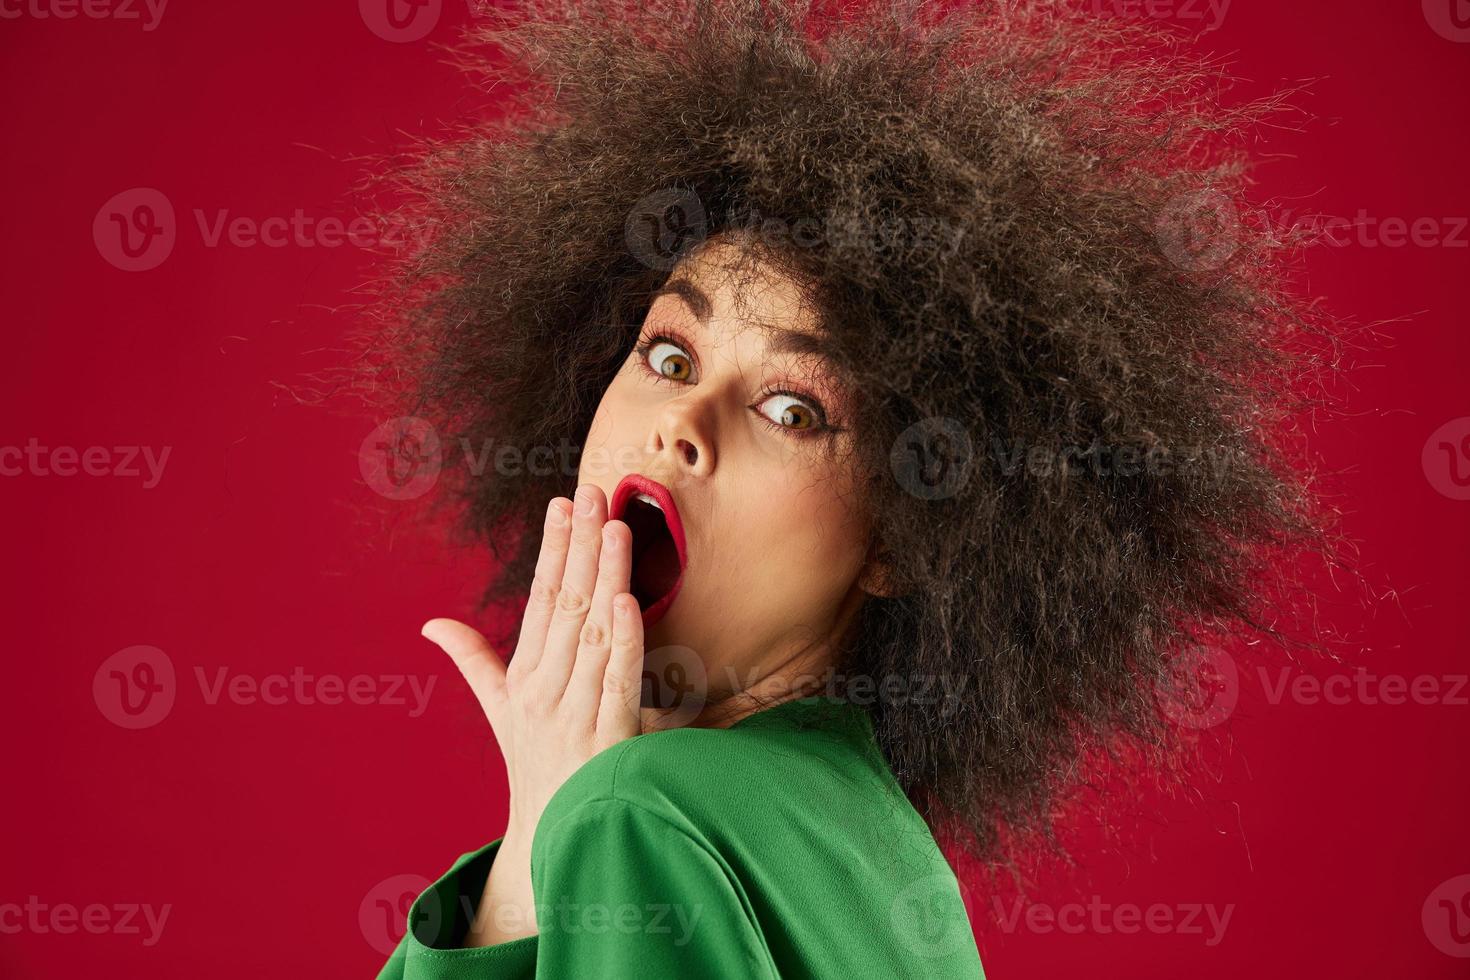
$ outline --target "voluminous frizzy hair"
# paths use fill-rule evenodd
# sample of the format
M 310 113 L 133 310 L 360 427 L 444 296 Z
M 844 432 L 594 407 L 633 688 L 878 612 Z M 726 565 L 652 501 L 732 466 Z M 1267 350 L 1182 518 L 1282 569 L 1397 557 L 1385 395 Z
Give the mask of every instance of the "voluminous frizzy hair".
M 956 704 L 886 697 L 865 700 L 882 750 L 903 789 L 941 837 L 993 861 L 1012 831 L 1051 831 L 1057 804 L 1092 745 L 1161 745 L 1170 727 L 1157 688 L 1179 651 L 1243 635 L 1285 640 L 1270 613 L 1286 558 L 1327 540 L 1292 420 L 1333 342 L 1320 314 L 1292 288 L 1287 243 L 1247 206 L 1243 138 L 1273 104 L 1224 107 L 1220 72 L 1189 56 L 1167 32 L 1042 3 L 808 5 L 792 0 L 530 1 L 487 11 L 458 50 L 500 108 L 434 142 L 394 174 L 404 212 L 429 231 L 395 271 L 376 364 L 406 378 L 407 413 L 431 422 L 444 445 L 537 447 L 581 444 L 600 399 L 637 337 L 650 297 L 679 258 L 716 234 L 740 241 L 809 286 L 822 320 L 812 346 L 854 395 L 848 423 L 876 551 L 889 563 L 896 594 L 867 600 L 839 668 L 843 677 L 945 679 L 964 693 Z M 525 598 L 547 499 L 575 489 L 576 469 L 528 467 L 508 478 L 466 456 L 444 462 L 461 530 L 494 554 L 486 604 Z

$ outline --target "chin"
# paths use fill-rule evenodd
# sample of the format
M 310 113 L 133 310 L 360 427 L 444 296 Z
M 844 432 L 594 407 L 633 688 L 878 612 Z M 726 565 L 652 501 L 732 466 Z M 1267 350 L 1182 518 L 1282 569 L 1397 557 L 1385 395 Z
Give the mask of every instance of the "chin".
M 680 642 L 678 637 L 686 635 L 686 631 L 679 629 L 681 617 L 672 610 L 653 625 L 644 627 L 644 645 L 645 651 L 650 650 Z
M 690 631 L 681 627 L 681 616 L 671 612 L 644 633 L 644 661 L 641 673 L 640 705 L 644 708 L 668 711 L 686 721 L 703 709 L 709 695 L 710 679 L 704 651 L 695 648 L 689 641 Z

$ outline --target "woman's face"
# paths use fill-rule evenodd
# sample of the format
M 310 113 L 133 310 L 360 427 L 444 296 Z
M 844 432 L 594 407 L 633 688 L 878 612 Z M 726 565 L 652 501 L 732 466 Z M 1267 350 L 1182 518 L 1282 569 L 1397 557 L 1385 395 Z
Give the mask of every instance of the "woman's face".
M 821 361 L 781 350 L 784 335 L 816 330 L 816 311 L 802 305 L 802 288 L 768 263 L 748 259 L 740 277 L 724 276 L 737 253 L 734 246 L 714 238 L 675 267 L 648 311 L 638 342 L 601 398 L 582 456 L 578 482 L 599 485 L 611 506 L 620 480 L 636 473 L 667 486 L 683 525 L 687 560 L 675 600 L 646 631 L 645 705 L 675 706 L 655 689 L 662 683 L 696 685 L 702 667 L 705 698 L 712 704 L 744 690 L 783 695 L 790 675 L 819 676 L 835 652 L 831 647 L 863 599 L 868 533 L 847 461 L 850 435 L 841 392 Z M 634 530 L 633 592 L 648 606 L 638 583 L 660 580 L 655 567 L 673 551 L 665 540 L 663 558 L 641 559 L 641 524 L 624 516 Z M 663 568 L 662 585 L 679 570 Z

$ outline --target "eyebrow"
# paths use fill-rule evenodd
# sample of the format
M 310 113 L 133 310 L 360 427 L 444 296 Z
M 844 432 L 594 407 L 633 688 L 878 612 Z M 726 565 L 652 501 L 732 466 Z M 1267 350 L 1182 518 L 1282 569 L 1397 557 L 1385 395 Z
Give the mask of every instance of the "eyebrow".
M 650 304 L 665 295 L 679 296 L 702 323 L 708 322 L 713 306 L 705 292 L 687 278 L 670 278 L 649 296 Z
M 649 295 L 649 306 L 661 296 L 672 295 L 681 299 L 702 325 L 707 325 L 712 312 L 712 304 L 707 294 L 694 282 L 684 277 L 672 277 Z M 811 355 L 820 353 L 820 342 L 817 338 L 803 332 L 780 327 L 771 327 L 767 329 L 771 349 L 778 353 L 796 355 Z

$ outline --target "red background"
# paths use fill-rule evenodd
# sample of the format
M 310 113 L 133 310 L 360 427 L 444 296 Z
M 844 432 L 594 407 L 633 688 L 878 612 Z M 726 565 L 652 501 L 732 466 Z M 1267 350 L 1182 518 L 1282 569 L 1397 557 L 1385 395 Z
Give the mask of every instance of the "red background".
M 366 976 L 378 969 L 375 887 L 402 873 L 435 877 L 458 855 L 500 835 L 505 817 L 503 771 L 486 727 L 450 665 L 416 630 L 431 615 L 463 615 L 484 571 L 477 556 L 452 556 L 363 483 L 357 453 L 377 421 L 311 405 L 312 373 L 340 361 L 344 330 L 374 256 L 352 245 L 208 246 L 194 216 L 353 218 L 354 155 L 398 148 L 481 104 L 437 49 L 471 13 L 452 0 L 424 39 L 394 43 L 370 31 L 356 4 L 170 4 L 154 30 L 123 18 L 42 17 L 10 0 L 0 24 L 5 220 L 0 246 L 6 308 L 0 446 L 172 448 L 162 479 L 35 474 L 2 477 L 8 677 L 0 692 L 8 751 L 0 839 L 0 903 L 172 907 L 158 943 L 124 932 L 0 931 L 0 976 Z M 1346 416 L 1321 422 L 1315 444 L 1347 502 L 1346 531 L 1360 543 L 1363 568 L 1387 595 L 1364 608 L 1327 596 L 1335 627 L 1356 636 L 1360 664 L 1378 676 L 1463 677 L 1468 502 L 1444 495 L 1420 455 L 1435 429 L 1467 414 L 1464 290 L 1470 259 L 1463 219 L 1470 211 L 1464 95 L 1470 76 L 1470 44 L 1439 35 L 1417 3 L 1234 0 L 1216 31 L 1200 2 L 1151 7 L 1209 51 L 1229 57 L 1246 95 L 1315 78 L 1300 104 L 1319 117 L 1300 132 L 1262 131 L 1260 189 L 1309 211 L 1367 222 L 1368 234 L 1312 253 L 1310 285 L 1335 312 L 1382 325 L 1382 344 L 1359 357 Z M 1007 928 L 988 895 L 970 895 L 981 950 L 990 977 L 1467 976 L 1470 962 L 1436 949 L 1420 913 L 1436 886 L 1469 870 L 1465 749 L 1470 709 L 1462 704 L 1271 703 L 1248 676 L 1229 728 L 1235 748 L 1195 802 L 1145 799 L 1144 820 L 1125 847 L 1081 855 L 1081 868 L 1044 875 L 1031 899 L 1048 907 L 1232 907 L 1222 941 L 1181 930 Z M 426 713 L 388 704 L 208 704 L 194 674 L 237 673 L 436 677 Z M 132 731 L 111 722 L 91 688 L 104 659 L 140 643 L 164 650 L 177 673 L 177 703 L 159 724 Z M 174 251 L 150 271 L 119 270 L 94 244 L 93 219 L 113 195 L 139 187 L 161 190 L 177 213 Z M 1437 219 L 1441 245 L 1391 245 L 1371 236 L 1384 219 Z M 1327 677 L 1348 669 L 1307 665 L 1297 673 Z M 389 529 L 363 515 L 387 511 Z

